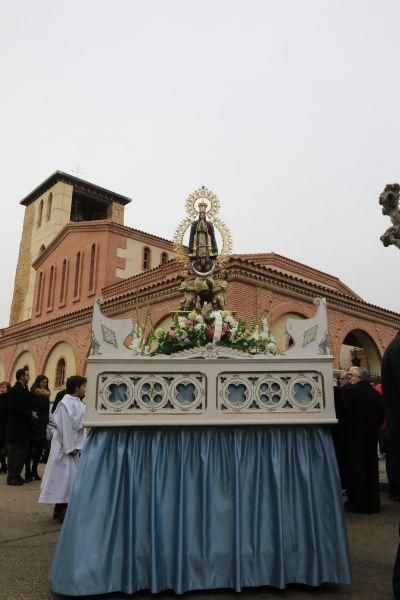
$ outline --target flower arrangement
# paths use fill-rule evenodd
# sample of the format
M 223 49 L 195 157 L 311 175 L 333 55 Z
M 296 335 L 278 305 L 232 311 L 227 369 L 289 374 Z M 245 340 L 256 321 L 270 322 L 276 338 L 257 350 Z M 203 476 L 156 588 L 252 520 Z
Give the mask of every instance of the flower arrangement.
M 167 330 L 159 328 L 152 332 L 148 341 L 148 346 L 152 355 L 159 354 L 170 354 L 191 348 L 204 346 L 208 343 L 222 345 L 248 352 L 252 354 L 261 353 L 271 355 L 278 355 L 278 347 L 276 341 L 270 332 L 268 319 L 263 317 L 261 328 L 256 324 L 248 327 L 244 321 L 236 321 L 230 311 L 214 311 L 206 307 L 200 312 L 192 311 L 187 314 L 176 314 L 174 318 L 174 324 Z

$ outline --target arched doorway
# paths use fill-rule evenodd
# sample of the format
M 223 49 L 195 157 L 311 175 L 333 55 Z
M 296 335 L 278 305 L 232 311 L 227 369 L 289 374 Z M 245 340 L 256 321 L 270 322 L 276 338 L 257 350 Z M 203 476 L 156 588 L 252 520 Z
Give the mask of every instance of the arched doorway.
M 369 370 L 371 377 L 379 377 L 381 372 L 381 357 L 378 349 L 372 337 L 366 332 L 360 329 L 354 329 L 346 334 L 341 347 L 339 362 L 339 368 L 347 370 L 352 366 L 360 366 Z

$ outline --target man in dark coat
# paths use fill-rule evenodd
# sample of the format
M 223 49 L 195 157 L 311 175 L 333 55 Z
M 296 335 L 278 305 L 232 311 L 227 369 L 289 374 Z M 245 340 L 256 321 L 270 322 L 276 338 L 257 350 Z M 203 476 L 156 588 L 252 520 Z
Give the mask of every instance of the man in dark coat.
M 400 331 L 396 335 L 385 351 L 382 362 L 382 368 L 381 372 L 384 408 L 387 425 L 386 434 L 386 440 L 387 450 L 386 463 L 389 485 L 389 494 L 392 499 L 396 500 L 400 500 Z
M 389 483 L 389 491 L 390 497 L 394 500 L 400 500 L 400 332 L 398 332 L 387 348 L 383 356 L 381 373 L 384 408 L 387 425 L 386 434 L 386 466 Z M 393 590 L 396 600 L 400 599 L 400 543 L 399 545 L 393 575 Z
M 37 419 L 37 414 L 31 410 L 30 392 L 27 386 L 29 379 L 29 372 L 24 369 L 18 369 L 16 375 L 16 383 L 11 389 L 8 408 L 7 440 L 9 444 L 8 463 L 8 474 L 7 483 L 10 485 L 22 485 L 24 481 L 20 474 L 24 465 L 29 448 L 31 432 L 32 419 Z
M 369 384 L 369 374 L 366 369 L 359 367 L 351 367 L 350 372 L 350 378 L 351 386 L 345 390 L 344 395 L 346 442 L 347 474 L 347 492 L 348 500 L 345 506 L 348 511 L 369 514 L 380 511 L 379 476 L 377 449 L 378 438 L 381 424 L 383 420 L 383 407 L 381 395 Z

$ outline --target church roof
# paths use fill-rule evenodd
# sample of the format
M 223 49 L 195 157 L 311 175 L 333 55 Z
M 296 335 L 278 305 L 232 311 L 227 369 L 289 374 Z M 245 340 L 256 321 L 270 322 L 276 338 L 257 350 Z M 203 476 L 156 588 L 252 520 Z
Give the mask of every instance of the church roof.
M 242 259 L 268 268 L 276 272 L 294 277 L 299 280 L 323 286 L 326 288 L 360 300 L 362 298 L 352 290 L 337 277 L 304 264 L 287 257 L 278 254 L 273 252 L 267 253 L 250 253 L 234 255 Z
M 75 191 L 92 195 L 111 202 L 116 202 L 123 205 L 130 203 L 133 199 L 126 197 L 87 181 L 61 171 L 57 170 L 25 197 L 20 202 L 21 205 L 27 206 L 41 196 L 58 182 L 66 183 L 73 186 Z

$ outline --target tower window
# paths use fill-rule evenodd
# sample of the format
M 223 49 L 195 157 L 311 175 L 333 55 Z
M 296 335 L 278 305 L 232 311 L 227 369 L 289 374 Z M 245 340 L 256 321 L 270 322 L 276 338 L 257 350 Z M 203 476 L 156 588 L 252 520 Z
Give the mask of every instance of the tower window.
M 168 260 L 168 254 L 165 252 L 164 251 L 161 255 L 161 259 L 160 263 L 161 265 L 165 264 Z
M 106 220 L 108 217 L 109 206 L 107 202 L 97 199 L 85 194 L 74 191 L 73 193 L 71 209 L 71 221 L 78 222 L 85 221 Z
M 43 198 L 40 202 L 38 212 L 37 224 L 37 228 L 40 228 L 42 223 L 43 211 L 43 207 L 44 205 Z
M 61 279 L 61 284 L 60 291 L 59 302 L 61 306 L 65 304 L 66 299 L 67 277 L 68 274 L 67 271 L 68 268 L 67 259 L 64 259 L 62 264 Z
M 48 288 L 47 305 L 47 310 L 52 310 L 53 306 L 54 289 L 55 279 L 55 268 L 53 264 L 50 269 L 49 284 Z
M 46 220 L 46 221 L 50 221 L 51 216 L 52 206 L 53 195 L 54 194 L 50 193 L 47 200 Z
M 74 290 L 73 299 L 74 301 L 79 300 L 80 292 L 80 288 L 81 266 L 81 252 L 76 253 L 75 265 L 75 269 Z
M 143 257 L 142 266 L 143 270 L 146 270 L 150 268 L 150 259 L 151 255 L 150 248 L 148 247 L 144 247 L 143 250 Z
M 89 294 L 94 293 L 95 289 L 95 276 L 96 272 L 95 270 L 96 264 L 97 246 L 94 242 L 91 247 L 90 255 L 89 276 Z
M 39 279 L 37 292 L 36 305 L 36 315 L 40 315 L 42 306 L 43 287 L 44 285 L 44 273 L 42 270 L 39 275 Z
M 65 383 L 66 367 L 66 362 L 64 358 L 60 358 L 57 363 L 55 377 L 55 388 L 59 388 L 63 387 Z

